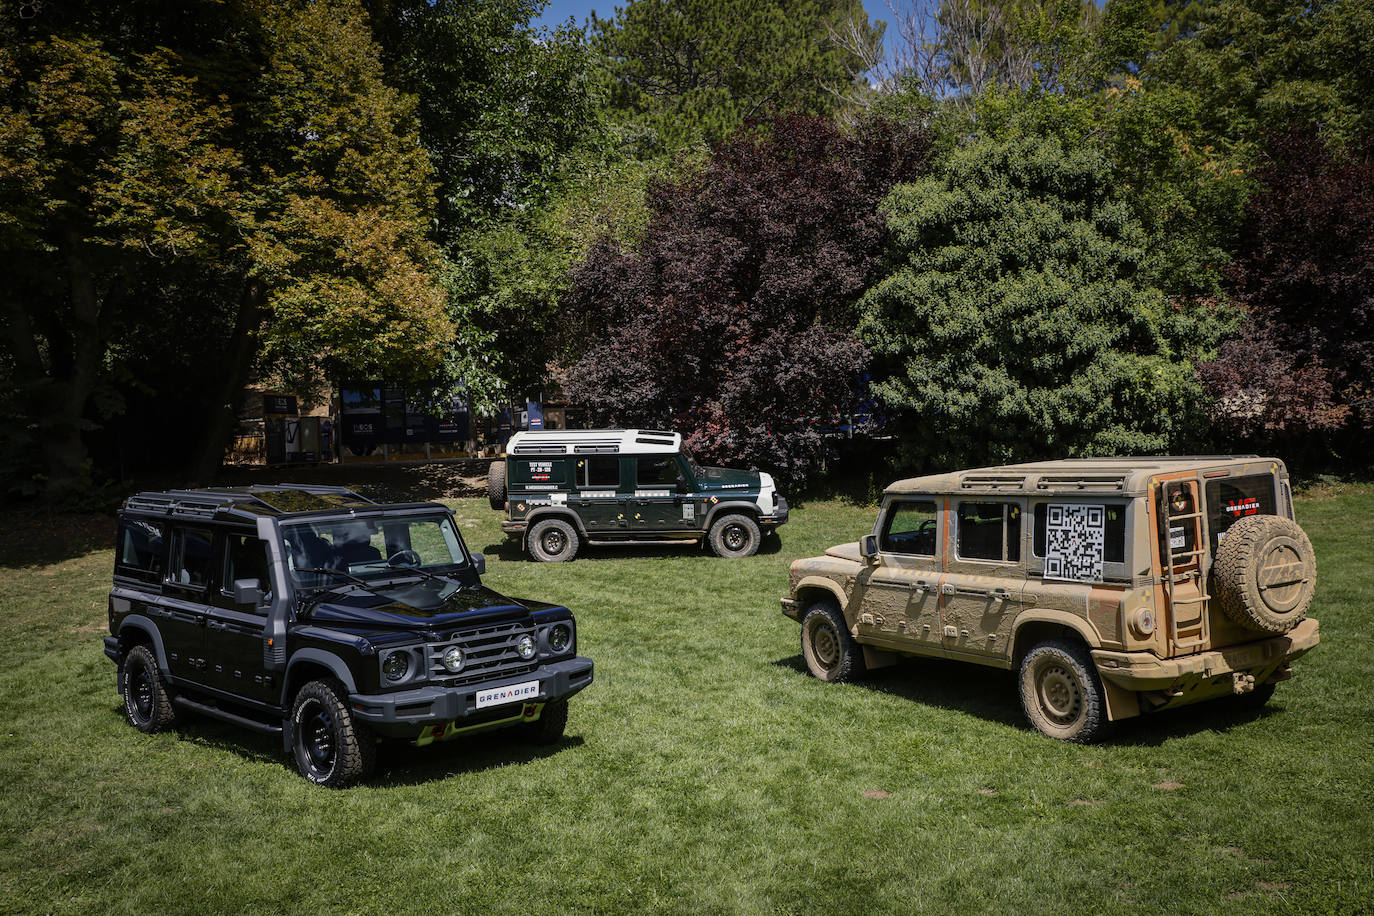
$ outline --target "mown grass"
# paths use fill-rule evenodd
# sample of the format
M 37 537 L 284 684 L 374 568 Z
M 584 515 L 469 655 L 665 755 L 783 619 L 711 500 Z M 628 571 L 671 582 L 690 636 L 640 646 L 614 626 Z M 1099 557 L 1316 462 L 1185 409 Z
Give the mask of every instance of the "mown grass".
M 808 503 L 761 556 L 727 563 L 691 550 L 593 551 L 569 565 L 530 564 L 500 539 L 497 515 L 476 499 L 456 503 L 469 543 L 489 556 L 488 583 L 505 592 L 566 603 L 579 615 L 581 651 L 597 660 L 596 683 L 575 700 L 565 742 L 537 751 L 495 735 L 422 750 L 388 747 L 370 784 L 338 793 L 312 787 L 296 775 L 276 742 L 203 719 L 148 737 L 125 726 L 101 644 L 111 553 L 78 524 L 85 540 L 12 533 L 0 556 L 0 712 L 0 908 L 20 912 L 898 912 L 1359 912 L 1374 899 L 1374 723 L 1371 718 L 1374 486 L 1301 501 L 1297 511 L 1318 549 L 1323 641 L 1263 713 L 1219 702 L 1127 724 L 1108 744 L 1088 748 L 1047 741 L 1024 726 L 1008 672 L 912 660 L 858 685 L 824 685 L 802 672 L 796 625 L 778 613 L 788 562 L 865 531 L 873 511 L 837 503 Z

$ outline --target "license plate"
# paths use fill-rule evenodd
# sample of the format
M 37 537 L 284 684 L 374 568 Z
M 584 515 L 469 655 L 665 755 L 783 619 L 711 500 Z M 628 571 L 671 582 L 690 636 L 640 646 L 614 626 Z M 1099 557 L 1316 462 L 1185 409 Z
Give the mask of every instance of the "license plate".
M 475 699 L 475 708 L 479 709 L 509 703 L 525 701 L 537 698 L 539 694 L 540 682 L 536 680 L 507 686 L 477 691 Z

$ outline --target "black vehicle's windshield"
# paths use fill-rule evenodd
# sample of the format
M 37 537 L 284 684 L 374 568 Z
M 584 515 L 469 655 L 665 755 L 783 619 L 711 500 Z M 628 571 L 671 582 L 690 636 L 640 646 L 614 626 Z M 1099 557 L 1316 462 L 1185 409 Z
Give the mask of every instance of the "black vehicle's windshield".
M 702 469 L 685 445 L 681 449 L 681 455 L 686 461 L 692 473 L 694 478 L 701 479 L 704 475 Z
M 461 569 L 466 562 L 460 538 L 448 515 L 415 516 L 313 520 L 284 524 L 282 530 L 288 565 L 297 588 L 312 588 L 338 584 L 349 580 L 322 571 L 336 571 L 364 583 L 396 578 L 409 570 L 445 574 Z

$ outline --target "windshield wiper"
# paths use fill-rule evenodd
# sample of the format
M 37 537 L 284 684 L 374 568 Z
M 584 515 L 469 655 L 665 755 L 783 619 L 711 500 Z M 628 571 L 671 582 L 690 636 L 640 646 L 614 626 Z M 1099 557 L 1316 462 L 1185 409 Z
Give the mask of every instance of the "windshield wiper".
M 462 585 L 461 581 L 450 577 L 430 572 L 426 570 L 416 567 L 412 567 L 392 566 L 388 564 L 389 568 L 399 573 L 404 574 L 413 573 L 428 579 L 449 583 L 456 583 Z

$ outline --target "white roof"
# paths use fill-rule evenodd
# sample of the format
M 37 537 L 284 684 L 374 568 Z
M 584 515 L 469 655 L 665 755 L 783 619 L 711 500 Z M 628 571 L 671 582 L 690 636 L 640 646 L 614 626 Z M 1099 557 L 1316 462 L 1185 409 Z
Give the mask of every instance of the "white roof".
M 603 430 L 545 430 L 521 431 L 514 434 L 507 443 L 507 455 L 620 454 L 662 454 L 680 451 L 682 435 L 675 432 L 633 429 L 607 429 Z

